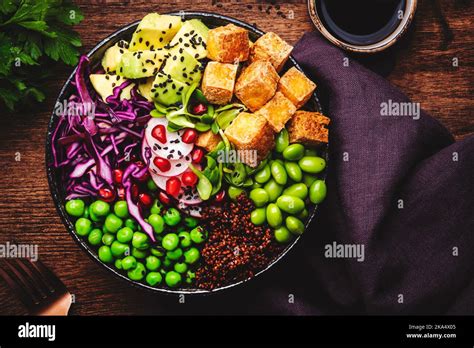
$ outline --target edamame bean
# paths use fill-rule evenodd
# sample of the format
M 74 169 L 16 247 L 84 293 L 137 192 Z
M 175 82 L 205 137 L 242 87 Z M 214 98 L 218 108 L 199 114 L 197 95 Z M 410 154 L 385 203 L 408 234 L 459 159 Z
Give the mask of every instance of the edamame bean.
M 109 214 L 106 218 L 104 224 L 104 225 L 108 232 L 115 233 L 122 227 L 123 223 L 122 219 L 121 219 L 117 216 L 114 214 Z
M 186 272 L 188 269 L 188 267 L 186 263 L 182 262 L 178 263 L 177 262 L 174 266 L 174 270 L 179 273 L 181 274 L 186 273 Z
M 133 256 L 138 259 L 144 259 L 148 254 L 146 250 L 141 250 L 137 248 L 133 247 L 132 250 L 132 256 Z
M 317 180 L 312 183 L 310 187 L 309 192 L 310 201 L 315 204 L 319 204 L 320 203 L 325 199 L 327 192 L 327 187 L 324 180 Z
M 283 186 L 277 183 L 274 179 L 270 179 L 265 185 L 264 188 L 267 193 L 269 198 L 269 202 L 275 202 L 276 200 L 281 194 L 283 190 Z
M 79 199 L 72 199 L 67 202 L 65 206 L 66 212 L 70 215 L 75 217 L 79 217 L 83 215 L 85 211 L 85 204 L 83 200 Z
M 288 243 L 291 239 L 291 234 L 287 228 L 283 226 L 282 226 L 274 230 L 274 236 L 277 242 L 284 244 Z
M 181 283 L 182 279 L 181 275 L 178 273 L 174 271 L 171 271 L 166 273 L 165 280 L 166 284 L 170 287 L 175 287 L 177 286 Z
M 271 203 L 267 206 L 266 211 L 266 215 L 267 221 L 270 226 L 274 228 L 277 228 L 281 226 L 283 219 L 283 217 L 280 209 L 276 204 L 272 203 Z
M 282 185 L 286 185 L 288 178 L 286 171 L 283 164 L 277 161 L 273 161 L 271 165 L 271 173 L 273 178 L 278 184 Z
M 92 229 L 92 224 L 91 220 L 84 218 L 81 217 L 76 221 L 75 226 L 76 233 L 81 236 L 87 236 L 90 232 Z
M 267 164 L 259 171 L 255 174 L 254 179 L 256 182 L 262 184 L 267 182 L 270 178 L 272 174 L 271 171 L 270 166 Z
M 287 160 L 291 161 L 295 161 L 301 159 L 304 155 L 304 146 L 301 144 L 290 144 L 283 152 L 283 157 Z
M 251 222 L 255 225 L 261 225 L 265 223 L 266 221 L 266 208 L 264 207 L 260 208 L 258 208 L 251 212 L 250 219 L 251 217 Z
M 193 242 L 197 244 L 199 244 L 205 241 L 207 237 L 207 233 L 206 232 L 202 227 L 198 226 L 199 227 L 195 227 L 190 233 L 190 237 Z
M 192 242 L 189 232 L 185 231 L 180 231 L 182 232 L 179 232 L 178 236 L 180 240 L 180 246 L 184 248 L 191 246 Z
M 90 207 L 92 213 L 97 216 L 100 217 L 106 216 L 110 211 L 110 205 L 106 202 L 100 200 L 96 200 L 98 201 L 93 202 Z
M 161 265 L 161 261 L 155 256 L 151 255 L 146 257 L 146 261 L 145 265 L 147 269 L 151 271 L 156 271 Z
M 304 225 L 302 221 L 297 218 L 293 216 L 288 216 L 286 219 L 286 226 L 288 230 L 292 233 L 296 235 L 301 235 L 304 231 L 305 226 Z
M 287 173 L 289 178 L 296 182 L 300 182 L 301 181 L 303 176 L 302 172 L 300 168 L 296 163 L 287 161 L 286 163 L 285 161 L 285 169 Z
M 102 237 L 102 243 L 105 245 L 110 246 L 115 239 L 115 235 L 114 235 L 110 233 L 104 233 Z
M 106 245 L 104 245 L 100 247 L 98 251 L 98 256 L 101 261 L 105 263 L 111 263 L 113 260 L 113 256 L 110 247 Z
M 313 182 L 317 180 L 317 176 L 309 174 L 304 174 L 303 177 L 303 181 L 305 185 L 309 188 Z
M 96 228 L 91 231 L 88 236 L 88 241 L 90 245 L 96 246 L 102 243 L 101 242 L 101 241 L 103 234 L 101 230 Z
M 302 183 L 298 183 L 290 186 L 286 188 L 283 192 L 284 195 L 288 195 L 297 197 L 303 200 L 307 199 L 308 193 L 308 189 L 306 185 Z
M 318 154 L 316 150 L 317 149 L 308 148 L 306 150 L 305 148 L 304 156 L 312 156 L 310 157 L 318 156 Z
M 251 191 L 249 195 L 250 198 L 254 203 L 256 207 L 261 207 L 265 205 L 269 200 L 269 196 L 266 190 L 261 188 L 256 188 Z
M 117 201 L 114 206 L 114 214 L 121 218 L 127 218 L 129 215 L 128 207 L 127 202 L 122 200 L 123 201 Z
M 146 271 L 145 267 L 142 262 L 137 262 L 136 267 L 128 271 L 127 274 L 130 279 L 135 281 L 139 281 L 143 279 L 145 277 Z
M 230 198 L 234 201 L 236 200 L 239 195 L 245 192 L 243 189 L 233 186 L 229 186 L 228 190 L 228 194 Z
M 130 254 L 130 249 L 129 245 L 122 243 L 116 240 L 114 241 L 113 241 L 110 247 L 113 256 L 118 257 L 122 257 L 126 254 Z
M 134 232 L 132 239 L 132 246 L 140 250 L 144 250 L 148 248 L 149 248 L 149 237 L 145 233 L 139 232 Z
M 326 165 L 326 161 L 323 158 L 314 156 L 305 156 L 299 160 L 298 164 L 303 171 L 308 173 L 315 174 L 316 174 L 324 170 Z
M 170 251 L 174 249 L 178 246 L 179 242 L 179 238 L 176 234 L 172 233 L 170 233 L 165 236 L 164 237 L 162 241 L 162 247 L 167 250 Z
M 275 140 L 275 149 L 278 153 L 282 153 L 289 145 L 289 136 L 288 132 L 286 128 L 283 128 L 278 134 Z
M 308 209 L 304 208 L 302 212 L 300 212 L 297 216 L 299 219 L 304 220 L 309 216 L 309 213 Z
M 277 200 L 277 206 L 282 210 L 290 214 L 297 214 L 301 212 L 305 207 L 304 201 L 301 199 L 297 197 L 288 195 L 281 195 Z
M 163 206 L 159 200 L 155 199 L 155 200 L 150 210 L 150 213 L 153 214 L 160 214 L 161 210 L 162 210 Z
M 188 216 L 184 218 L 184 222 L 185 226 L 189 228 L 193 228 L 197 226 L 198 224 L 198 220 L 196 218 L 189 216 Z
M 124 227 L 119 230 L 118 231 L 116 237 L 119 242 L 124 243 L 128 243 L 132 240 L 133 236 L 134 233 L 132 229 L 128 227 Z
M 121 270 L 122 268 L 122 260 L 120 259 L 116 259 L 114 264 L 117 269 Z
M 166 213 L 165 212 L 164 219 L 165 223 L 169 226 L 176 226 L 181 220 L 181 216 L 179 211 L 175 208 L 169 208 Z
M 183 256 L 183 251 L 181 248 L 177 248 L 175 249 L 166 253 L 166 257 L 171 260 L 175 261 L 179 259 Z
M 159 234 L 163 232 L 165 226 L 165 222 L 163 217 L 161 215 L 155 214 L 151 214 L 148 218 L 148 223 L 152 226 L 155 233 Z
M 130 255 L 131 256 L 127 256 L 122 259 L 122 268 L 125 270 L 130 270 L 136 267 L 137 263 L 137 261 L 135 257 Z
M 184 258 L 186 263 L 189 264 L 193 264 L 198 261 L 200 257 L 200 253 L 198 249 L 193 247 L 188 250 L 184 252 Z
M 162 275 L 158 272 L 149 272 L 146 276 L 146 281 L 150 286 L 154 286 L 161 283 L 162 281 Z

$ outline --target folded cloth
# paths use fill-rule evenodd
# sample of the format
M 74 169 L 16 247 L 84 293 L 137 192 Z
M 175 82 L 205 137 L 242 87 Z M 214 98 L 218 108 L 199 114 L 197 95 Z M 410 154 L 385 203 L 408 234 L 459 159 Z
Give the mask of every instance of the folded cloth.
M 327 183 L 328 193 L 325 203 L 321 204 L 311 225 L 294 249 L 273 268 L 261 277 L 222 295 L 193 300 L 193 311 L 204 313 L 297 314 L 474 314 L 474 136 L 457 142 L 441 124 L 422 111 L 397 89 L 383 78 L 346 57 L 344 52 L 329 44 L 316 33 L 307 33 L 296 46 L 293 54 L 307 75 L 318 84 L 318 91 L 323 103 L 323 112 L 331 118 Z M 404 112 L 405 116 L 395 116 L 397 107 Z

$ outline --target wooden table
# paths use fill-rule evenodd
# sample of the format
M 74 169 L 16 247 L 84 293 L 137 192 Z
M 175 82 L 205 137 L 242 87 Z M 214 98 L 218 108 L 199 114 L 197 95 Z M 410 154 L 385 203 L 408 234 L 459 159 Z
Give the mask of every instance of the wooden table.
M 57 273 L 76 298 L 71 313 L 83 315 L 128 314 L 159 314 L 164 309 L 171 309 L 177 313 L 185 312 L 184 306 L 178 304 L 178 298 L 145 293 L 113 277 L 86 256 L 66 231 L 56 213 L 48 188 L 44 166 L 44 146 L 47 123 L 56 97 L 71 68 L 62 68 L 49 87 L 47 102 L 28 113 L 7 115 L 3 111 L 0 120 L 0 167 L 4 169 L 0 179 L 0 243 L 15 239 L 21 243 L 34 243 L 38 245 L 41 259 Z M 435 1 L 421 0 L 412 30 L 397 47 L 388 54 L 376 59 L 394 63 L 388 79 L 403 90 L 406 94 L 439 120 L 460 140 L 474 133 L 473 102 L 474 41 L 472 0 L 449 0 Z M 84 54 L 100 40 L 126 24 L 139 19 L 147 13 L 153 11 L 202 10 L 222 13 L 255 24 L 264 31 L 274 31 L 293 44 L 307 31 L 314 30 L 306 10 L 306 2 L 302 0 L 282 1 L 258 1 L 244 0 L 222 1 L 176 1 L 164 0 L 151 4 L 147 1 L 137 3 L 128 1 L 84 1 L 78 1 L 85 15 L 85 20 L 77 28 L 82 38 Z M 1 282 L 0 287 L 0 314 L 24 314 L 24 308 Z M 459 61 L 459 66 L 452 66 L 455 58 Z M 200 301 L 191 299 L 187 302 Z

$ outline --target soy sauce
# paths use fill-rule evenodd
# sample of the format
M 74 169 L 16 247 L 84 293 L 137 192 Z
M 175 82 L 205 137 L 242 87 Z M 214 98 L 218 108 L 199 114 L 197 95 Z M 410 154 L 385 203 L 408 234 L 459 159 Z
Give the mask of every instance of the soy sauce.
M 326 29 L 341 40 L 351 44 L 360 45 L 367 45 L 378 42 L 391 34 L 399 25 L 405 9 L 406 4 L 406 0 L 315 0 L 318 13 Z

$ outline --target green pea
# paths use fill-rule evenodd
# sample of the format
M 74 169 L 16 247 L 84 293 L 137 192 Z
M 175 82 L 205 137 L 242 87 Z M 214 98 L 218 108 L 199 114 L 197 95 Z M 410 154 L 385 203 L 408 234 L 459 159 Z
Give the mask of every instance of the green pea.
M 161 215 L 155 214 L 151 214 L 148 218 L 148 223 L 152 226 L 155 233 L 159 234 L 163 232 L 165 225 L 165 221 Z
M 151 208 L 150 209 L 150 213 L 153 214 L 160 214 L 163 207 L 163 206 L 159 200 L 155 199 L 155 200 Z
M 289 135 L 287 129 L 283 128 L 278 134 L 275 141 L 275 149 L 278 153 L 282 153 L 289 145 Z
M 198 224 L 198 220 L 196 218 L 189 216 L 188 216 L 184 218 L 184 222 L 185 226 L 189 228 L 193 228 L 197 226 Z
M 321 180 L 315 180 L 311 185 L 309 191 L 310 201 L 315 204 L 319 204 L 320 203 L 325 199 L 327 192 L 327 187 L 325 181 Z
M 127 274 L 130 279 L 135 281 L 139 281 L 143 279 L 145 277 L 146 271 L 145 267 L 142 262 L 137 262 L 136 267 L 128 271 Z
M 91 204 L 88 209 L 88 215 L 91 220 L 95 222 L 98 222 L 102 219 L 94 213 L 92 209 L 92 204 Z
M 90 216 L 89 209 L 89 207 L 85 206 L 83 215 L 82 216 L 82 217 L 87 218 L 91 217 Z
M 287 147 L 283 152 L 283 157 L 287 160 L 291 161 L 295 161 L 300 159 L 304 156 L 304 152 L 305 148 L 302 144 L 292 144 Z
M 281 195 L 277 200 L 277 206 L 282 210 L 290 214 L 297 214 L 301 212 L 305 207 L 304 201 L 301 199 L 297 197 L 288 195 Z
M 137 263 L 137 261 L 135 257 L 133 256 L 127 256 L 122 259 L 122 268 L 125 270 L 130 270 L 136 267 Z
M 283 217 L 280 209 L 276 204 L 272 203 L 271 203 L 267 206 L 266 211 L 266 215 L 267 221 L 270 226 L 274 228 L 277 228 L 281 226 L 283 219 Z
M 286 226 L 288 230 L 292 233 L 297 235 L 301 235 L 304 231 L 305 227 L 302 221 L 297 218 L 293 216 L 288 216 L 286 219 Z
M 114 264 L 116 268 L 120 270 L 123 269 L 122 264 L 122 260 L 120 259 L 116 259 Z
M 178 236 L 180 240 L 180 246 L 184 248 L 191 246 L 192 242 L 190 235 L 190 233 L 186 231 L 181 231 L 178 235 Z
M 147 269 L 151 271 L 155 271 L 161 266 L 161 262 L 156 256 L 150 255 L 151 256 L 147 256 L 145 265 Z
M 134 232 L 132 239 L 132 246 L 140 250 L 144 250 L 148 248 L 149 248 L 149 236 L 142 232 Z
M 159 257 L 163 257 L 165 254 L 165 252 L 161 249 L 159 249 L 151 248 L 150 251 L 152 255 Z
M 147 186 L 148 190 L 152 191 L 153 192 L 158 190 L 158 188 L 154 181 L 152 179 L 148 179 L 147 182 Z
M 121 243 L 120 242 L 116 240 L 117 241 L 113 241 L 110 247 L 111 249 L 112 254 L 116 257 L 121 257 L 125 255 L 130 253 L 130 248 L 127 244 Z
M 132 256 L 133 256 L 138 259 L 145 259 L 148 254 L 146 250 L 142 250 L 134 247 L 132 249 Z
M 187 272 L 188 268 L 188 267 L 186 263 L 180 262 L 181 263 L 176 263 L 174 266 L 174 270 L 179 273 L 182 274 Z
M 182 278 L 180 274 L 174 271 L 171 271 L 166 273 L 165 280 L 166 284 L 170 287 L 175 287 L 179 285 L 182 282 Z
M 127 227 L 124 227 L 119 230 L 118 231 L 116 235 L 117 240 L 122 243 L 129 243 L 132 239 L 133 235 L 133 231 L 131 228 Z
M 110 247 L 106 245 L 102 245 L 98 250 L 98 255 L 100 260 L 105 263 L 111 263 L 113 260 L 113 256 Z
M 318 156 L 318 154 L 316 150 L 317 149 L 308 148 L 306 150 L 305 148 L 304 156 L 310 156 L 315 157 L 313 156 Z
M 206 232 L 202 227 L 198 226 L 199 227 L 195 227 L 190 233 L 190 237 L 193 242 L 197 244 L 199 244 L 205 241 L 207 237 L 207 233 Z
M 179 259 L 183 256 L 183 252 L 181 248 L 177 248 L 175 249 L 166 253 L 166 257 L 171 260 L 175 261 Z
M 308 188 L 310 187 L 313 182 L 317 180 L 317 176 L 309 174 L 304 174 L 303 177 L 303 181 Z
M 198 249 L 193 247 L 186 251 L 184 253 L 185 262 L 188 264 L 193 264 L 198 261 L 200 257 L 200 253 Z
M 283 226 L 280 227 L 274 230 L 274 236 L 277 242 L 284 244 L 288 243 L 291 239 L 291 234 L 287 228 Z
M 100 217 L 106 216 L 110 211 L 110 205 L 106 202 L 100 200 L 96 200 L 98 201 L 93 202 L 90 207 L 91 207 L 91 212 L 97 216 Z
M 115 239 L 115 235 L 114 235 L 110 233 L 104 233 L 102 237 L 102 243 L 105 245 L 110 246 Z
M 164 219 L 165 223 L 169 226 L 176 226 L 181 220 L 181 216 L 179 211 L 175 208 L 169 208 L 166 213 L 165 212 Z
M 266 208 L 264 207 L 260 208 L 258 208 L 252 211 L 250 217 L 253 224 L 258 226 L 264 224 L 266 221 Z
M 299 182 L 301 181 L 303 176 L 302 172 L 300 168 L 297 163 L 291 162 L 285 162 L 285 168 L 287 173 L 291 180 L 296 181 L 294 182 Z
M 309 212 L 308 209 L 304 208 L 306 209 L 302 209 L 304 210 L 300 212 L 297 216 L 299 219 L 304 220 L 309 216 Z
M 90 232 L 92 229 L 92 224 L 91 220 L 84 218 L 83 219 L 82 217 L 78 219 L 75 224 L 76 233 L 81 236 L 87 236 Z
M 100 244 L 101 244 L 101 240 L 103 235 L 102 231 L 99 229 L 94 229 L 89 233 L 88 237 L 88 241 L 91 245 L 96 246 Z
M 256 207 L 261 207 L 268 203 L 269 199 L 269 196 L 266 190 L 261 188 L 256 188 L 251 191 L 249 195 L 250 198 L 254 203 Z
M 323 158 L 319 157 L 311 156 L 313 157 L 308 156 L 304 156 L 306 157 L 301 158 L 298 163 L 301 169 L 305 172 L 313 174 L 316 174 L 324 170 L 326 165 L 326 161 Z
M 163 261 L 163 268 L 164 266 L 167 270 L 168 269 L 172 266 L 173 262 L 172 260 L 167 257 L 165 257 L 165 259 Z
M 283 186 L 279 184 L 273 179 L 271 179 L 265 184 L 264 189 L 267 193 L 269 198 L 269 202 L 275 202 L 276 200 L 281 194 L 283 190 Z
M 72 199 L 67 202 L 65 206 L 66 212 L 70 215 L 75 217 L 79 217 L 83 215 L 85 211 L 85 204 L 83 200 L 79 199 Z
M 162 275 L 158 272 L 149 272 L 146 276 L 146 281 L 150 286 L 154 286 L 160 284 L 162 281 Z
M 129 218 L 125 220 L 125 226 L 133 230 L 133 231 L 137 230 L 138 226 L 139 225 L 135 222 L 136 221 L 130 218 Z
M 286 171 L 283 164 L 277 161 L 273 161 L 271 165 L 271 173 L 273 178 L 278 184 L 282 185 L 286 185 L 288 178 Z
M 162 241 L 162 247 L 167 250 L 169 251 L 174 249 L 178 246 L 179 242 L 179 236 L 173 233 L 170 233 L 165 236 L 164 237 Z
M 308 189 L 306 185 L 302 183 L 298 183 L 290 186 L 286 188 L 283 192 L 284 195 L 288 195 L 297 197 L 303 200 L 307 199 L 308 193 Z
M 120 218 L 113 214 L 109 214 L 106 218 L 104 224 L 104 225 L 108 231 L 112 233 L 116 233 L 122 226 L 123 225 L 123 221 Z
M 270 166 L 267 164 L 259 171 L 255 174 L 254 179 L 256 182 L 262 184 L 267 182 L 270 178 L 272 174 L 271 171 Z
M 127 218 L 129 215 L 128 207 L 127 202 L 122 200 L 123 201 L 117 201 L 114 206 L 114 214 L 121 218 Z

